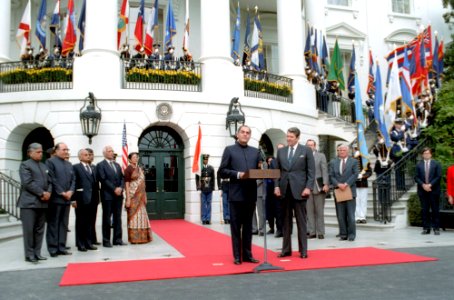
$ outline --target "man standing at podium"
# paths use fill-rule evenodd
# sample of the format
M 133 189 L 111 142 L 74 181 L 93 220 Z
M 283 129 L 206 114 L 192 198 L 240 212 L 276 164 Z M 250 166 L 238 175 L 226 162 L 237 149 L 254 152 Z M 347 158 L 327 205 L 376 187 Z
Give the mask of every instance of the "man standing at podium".
M 234 145 L 226 147 L 224 151 L 219 169 L 221 177 L 230 181 L 229 194 L 230 224 L 232 244 L 234 260 L 234 264 L 238 265 L 244 262 L 259 263 L 252 255 L 251 245 L 252 243 L 252 223 L 253 213 L 256 207 L 257 191 L 256 179 L 246 179 L 245 172 L 250 169 L 257 169 L 260 161 L 260 155 L 257 148 L 249 146 L 248 143 L 251 137 L 251 128 L 245 125 L 241 125 L 237 132 L 237 140 Z
M 277 168 L 281 170 L 281 178 L 276 180 L 275 187 L 275 195 L 281 198 L 283 214 L 283 243 L 282 250 L 278 257 L 282 257 L 291 256 L 292 252 L 291 241 L 291 228 L 293 220 L 293 214 L 295 215 L 298 232 L 298 248 L 301 258 L 307 258 L 307 233 L 306 202 L 314 186 L 315 170 L 315 163 L 312 151 L 309 147 L 299 144 L 300 131 L 297 127 L 288 128 L 287 135 L 287 146 L 278 150 L 276 161 Z

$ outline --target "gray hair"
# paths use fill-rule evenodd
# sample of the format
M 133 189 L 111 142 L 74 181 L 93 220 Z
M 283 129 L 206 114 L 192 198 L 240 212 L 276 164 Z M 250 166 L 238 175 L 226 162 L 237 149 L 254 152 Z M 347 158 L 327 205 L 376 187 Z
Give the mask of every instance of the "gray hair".
M 83 152 L 85 152 L 83 151 L 88 152 L 87 149 L 82 148 L 82 150 L 81 148 L 78 152 L 78 158 L 80 159 L 82 155 Z
M 301 137 L 300 136 L 300 130 L 296 127 L 292 127 L 288 129 L 287 132 L 289 133 L 293 133 L 296 137 L 297 138 Z
M 28 146 L 27 151 L 28 153 L 32 151 L 35 151 L 41 149 L 42 151 L 42 145 L 38 143 L 32 143 Z

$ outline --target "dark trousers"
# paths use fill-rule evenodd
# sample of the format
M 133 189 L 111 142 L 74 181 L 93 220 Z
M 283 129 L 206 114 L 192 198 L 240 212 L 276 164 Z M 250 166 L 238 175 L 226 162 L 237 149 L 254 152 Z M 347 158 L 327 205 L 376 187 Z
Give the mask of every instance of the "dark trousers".
M 439 229 L 439 202 L 440 194 L 436 193 L 423 191 L 418 191 L 418 195 L 420 199 L 422 212 L 422 222 L 424 230 L 430 230 L 432 227 L 435 231 Z
M 266 216 L 270 229 L 274 230 L 275 225 L 278 233 L 282 233 L 282 221 L 283 217 L 281 205 L 281 201 L 274 196 L 274 190 L 269 193 L 271 194 L 267 193 L 266 200 Z
M 345 238 L 356 239 L 356 225 L 355 220 L 356 200 L 354 197 L 353 200 L 345 201 L 341 202 L 337 202 L 337 206 L 336 206 L 338 218 L 340 232 L 339 233 L 341 238 Z
M 76 227 L 75 236 L 76 246 L 79 248 L 84 248 L 93 246 L 90 237 L 91 233 L 90 212 L 90 204 L 84 204 L 78 203 L 76 209 L 75 208 L 76 219 L 75 223 Z
M 290 187 L 288 187 L 285 197 L 282 199 L 283 223 L 282 230 L 283 228 L 283 240 L 282 253 L 287 254 L 292 254 L 291 235 L 291 229 L 293 225 L 293 213 L 296 220 L 298 235 L 298 251 L 303 254 L 307 254 L 307 227 L 306 210 L 306 206 L 307 200 L 295 200 L 291 193 Z
M 111 217 L 112 215 L 113 227 L 113 244 L 117 243 L 122 242 L 122 231 L 121 214 L 123 202 L 123 198 L 118 198 L 116 199 L 107 201 L 107 200 L 102 201 L 103 213 L 102 227 L 103 235 L 103 243 L 109 243 L 111 238 Z
M 50 254 L 54 254 L 65 251 L 67 235 L 67 226 L 66 224 L 67 212 L 69 208 L 69 203 L 68 205 L 64 205 L 52 203 L 49 203 L 48 208 L 47 221 L 48 223 L 46 235 L 47 246 Z
M 98 243 L 96 231 L 96 224 L 97 214 L 99 203 L 99 201 L 95 201 L 95 202 L 90 203 L 88 215 L 89 215 L 89 219 L 88 221 L 90 224 L 90 232 L 89 237 L 91 244 L 93 244 Z
M 238 201 L 229 201 L 230 215 L 230 224 L 233 253 L 234 258 L 239 260 L 244 259 L 248 259 L 252 257 L 252 224 L 253 212 L 255 211 L 256 205 L 255 200 L 254 202 Z
M 45 224 L 46 220 L 46 216 L 47 208 L 21 208 L 21 218 L 23 231 L 24 249 L 25 258 L 34 258 L 41 255 L 42 241 L 43 243 Z

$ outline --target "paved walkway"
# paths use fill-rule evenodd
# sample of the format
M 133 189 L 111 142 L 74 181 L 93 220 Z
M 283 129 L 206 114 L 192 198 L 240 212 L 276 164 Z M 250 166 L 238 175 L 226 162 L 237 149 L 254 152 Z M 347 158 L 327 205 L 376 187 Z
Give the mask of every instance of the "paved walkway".
M 44 243 L 42 254 L 48 257 L 48 260 L 33 264 L 24 261 L 22 238 L 1 243 L 0 272 L 5 271 L 66 267 L 67 263 L 124 260 L 157 259 L 183 256 L 178 251 L 155 234 L 153 236 L 154 240 L 150 244 L 138 245 L 116 246 L 112 248 L 99 247 L 97 251 L 79 252 L 75 246 L 74 226 L 70 226 L 71 231 L 68 235 L 68 244 L 73 255 L 50 258 Z M 335 237 L 338 229 L 328 227 L 324 240 L 312 239 L 308 241 L 309 250 L 320 249 L 360 247 L 370 246 L 387 249 L 398 248 L 409 248 L 454 246 L 454 230 L 442 231 L 440 236 L 430 235 L 420 235 L 421 228 L 410 227 L 405 229 L 398 229 L 390 231 L 376 231 L 361 229 L 357 229 L 357 237 L 354 242 L 340 241 Z M 276 238 L 272 235 L 267 235 L 267 244 L 269 249 L 279 253 L 282 245 L 282 238 Z M 199 225 L 230 235 L 229 225 L 213 224 L 211 225 Z M 253 243 L 263 247 L 265 238 L 254 235 Z M 297 246 L 296 234 L 293 234 L 292 244 L 295 250 Z M 101 229 L 99 224 L 97 229 L 99 241 L 101 238 Z M 127 241 L 126 231 L 124 227 L 124 241 Z M 74 224 L 72 219 L 70 224 Z

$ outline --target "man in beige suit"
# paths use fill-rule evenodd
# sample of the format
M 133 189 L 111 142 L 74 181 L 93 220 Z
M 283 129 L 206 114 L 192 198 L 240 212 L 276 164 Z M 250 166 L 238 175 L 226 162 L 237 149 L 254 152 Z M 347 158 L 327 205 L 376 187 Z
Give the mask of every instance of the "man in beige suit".
M 316 149 L 316 142 L 310 138 L 306 143 L 306 146 L 312 149 L 315 162 L 315 177 L 313 190 L 307 201 L 307 230 L 309 239 L 315 238 L 324 239 L 325 232 L 324 213 L 325 200 L 326 194 L 329 190 L 329 177 L 326 158 L 323 153 L 319 153 Z

